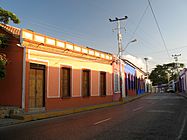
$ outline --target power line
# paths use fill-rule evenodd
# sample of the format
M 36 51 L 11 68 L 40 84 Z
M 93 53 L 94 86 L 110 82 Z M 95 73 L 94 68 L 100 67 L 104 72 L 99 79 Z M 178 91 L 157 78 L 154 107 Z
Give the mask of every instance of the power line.
M 150 0 L 148 0 L 149 5 L 152 13 L 157 26 L 159 32 L 164 45 L 166 51 L 169 58 L 170 60 L 171 58 L 169 52 L 167 48 L 165 40 L 163 36 L 159 25 L 155 14 L 151 4 Z
M 132 40 L 132 39 L 137 32 L 139 28 L 141 29 L 141 33 L 145 32 L 143 33 L 146 35 L 148 36 L 146 37 L 150 37 L 153 39 L 153 36 L 151 37 L 151 34 L 148 34 L 145 30 L 140 27 L 141 22 L 142 24 L 143 19 L 146 14 L 149 7 L 149 3 L 145 8 L 144 11 L 143 11 L 141 16 L 137 24 L 137 21 L 136 23 L 131 19 L 133 18 L 129 19 L 129 22 L 133 23 L 128 25 L 130 25 L 134 24 L 134 26 L 137 26 L 131 31 L 130 31 L 132 34 L 130 36 L 131 39 L 128 39 L 127 43 L 128 42 L 131 40 Z M 144 39 L 145 43 L 146 41 L 147 43 L 145 44 L 150 44 L 144 47 L 152 48 L 148 46 L 155 46 L 156 48 L 157 44 L 156 46 L 154 42 L 150 42 L 150 39 L 148 43 L 148 41 L 148 39 Z M 103 7 L 99 6 L 99 8 L 103 10 L 102 14 L 107 15 L 109 14 L 106 14 L 107 9 L 106 9 Z M 143 38 L 141 37 L 138 37 L 142 39 L 139 41 L 143 40 Z M 141 34 L 138 36 L 142 36 Z M 129 28 L 128 30 L 130 30 Z M 131 22 L 132 21 L 134 22 Z M 126 35 L 127 37 L 127 34 Z M 155 39 L 154 40 L 155 42 Z
M 147 10 L 149 6 L 150 5 L 147 5 L 141 17 L 140 18 L 140 19 L 137 25 L 136 26 L 136 27 L 131 36 L 128 42 L 133 39 L 133 38 L 135 34 L 138 29 L 139 28 L 144 16 L 145 16 Z
M 187 46 L 180 46 L 182 47 L 177 47 L 169 49 L 167 50 L 170 52 L 177 50 L 181 49 L 180 50 L 187 48 Z M 154 52 L 156 51 L 152 52 L 149 52 L 149 54 L 158 54 L 163 53 L 163 50 L 159 50 L 159 51 Z M 143 53 L 137 53 L 141 55 Z

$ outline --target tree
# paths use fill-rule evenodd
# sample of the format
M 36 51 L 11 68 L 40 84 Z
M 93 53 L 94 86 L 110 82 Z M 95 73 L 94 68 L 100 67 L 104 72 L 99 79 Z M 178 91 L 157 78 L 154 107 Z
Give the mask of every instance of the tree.
M 182 63 L 178 63 L 178 65 L 175 63 L 167 63 L 169 64 L 157 65 L 156 67 L 151 73 L 149 77 L 153 82 L 153 85 L 164 84 L 168 83 L 168 79 L 169 81 L 172 80 L 176 80 L 178 76 L 178 69 L 183 68 L 184 66 L 184 64 Z
M 5 10 L 4 9 L 0 7 L 0 22 L 4 24 L 8 24 L 11 21 L 16 24 L 19 24 L 20 22 L 19 18 L 13 13 L 9 11 Z M 4 78 L 6 73 L 6 69 L 7 61 L 6 55 L 2 53 L 0 53 L 0 80 Z M 4 34 L 0 34 L 0 50 L 5 49 L 7 46 L 8 48 L 8 36 L 7 36 Z
M 19 18 L 13 13 L 9 11 L 5 10 L 4 9 L 0 7 L 0 22 L 6 24 L 8 24 L 10 20 L 14 22 L 15 24 L 19 24 L 20 22 Z
M 153 85 L 155 85 L 167 83 L 168 79 L 167 78 L 167 72 L 165 67 L 161 65 L 157 65 L 156 67 L 151 73 L 149 77 L 153 83 Z

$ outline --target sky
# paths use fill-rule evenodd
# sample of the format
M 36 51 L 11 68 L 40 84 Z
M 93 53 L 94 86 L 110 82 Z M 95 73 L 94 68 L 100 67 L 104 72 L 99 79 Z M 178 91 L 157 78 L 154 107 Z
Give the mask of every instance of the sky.
M 109 18 L 113 19 L 116 17 L 121 18 L 125 16 L 129 16 L 127 20 L 121 22 L 121 32 L 123 36 L 123 40 L 122 43 L 124 48 L 131 40 L 136 39 L 137 41 L 129 44 L 127 48 L 123 53 L 123 57 L 128 59 L 145 70 L 145 64 L 144 57 L 149 57 L 148 61 L 149 71 L 153 70 L 156 65 L 168 63 L 174 61 L 171 55 L 178 54 L 182 54 L 179 58 L 179 62 L 183 63 L 187 66 L 187 12 L 187 0 L 150 0 L 152 6 L 161 31 L 166 44 L 166 48 L 165 47 L 160 35 L 150 8 L 148 4 L 148 0 L 18 0 L 14 1 L 10 0 L 0 0 L 0 7 L 1 7 L 14 13 L 20 18 L 21 22 L 18 26 L 12 23 L 9 24 L 21 28 L 30 29 L 36 32 L 40 33 L 66 41 L 104 51 L 117 54 L 117 41 L 116 22 L 109 22 Z M 166 49 L 167 47 L 168 53 L 167 53 Z

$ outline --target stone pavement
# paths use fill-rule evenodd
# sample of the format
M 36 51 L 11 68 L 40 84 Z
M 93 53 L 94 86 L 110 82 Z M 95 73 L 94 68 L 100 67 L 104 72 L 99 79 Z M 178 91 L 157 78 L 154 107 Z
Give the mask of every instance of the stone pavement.
M 102 104 L 91 106 L 84 107 L 71 109 L 63 110 L 59 111 L 41 112 L 28 114 L 28 113 L 19 114 L 10 118 L 8 118 L 0 119 L 0 127 L 12 125 L 26 122 L 31 121 L 33 121 L 43 119 L 55 117 L 67 115 L 75 113 L 77 113 L 85 111 L 93 110 L 106 107 L 110 107 L 112 106 L 124 104 L 140 98 L 146 96 L 150 94 L 151 93 L 147 93 L 140 95 L 136 96 L 132 96 L 124 98 L 122 101 L 118 102 L 114 102 L 110 103 Z

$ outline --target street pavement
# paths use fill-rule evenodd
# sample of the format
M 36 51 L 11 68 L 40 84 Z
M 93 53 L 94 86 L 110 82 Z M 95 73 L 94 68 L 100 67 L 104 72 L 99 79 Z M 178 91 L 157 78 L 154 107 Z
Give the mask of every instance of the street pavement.
M 162 93 L 158 94 L 152 94 L 129 103 L 111 107 L 94 110 L 70 115 L 48 119 L 29 122 L 27 123 L 4 127 L 0 127 L 0 140 L 13 140 L 56 140 L 82 140 L 86 139 L 91 140 L 153 140 L 187 140 L 187 99 L 181 96 L 171 93 Z

